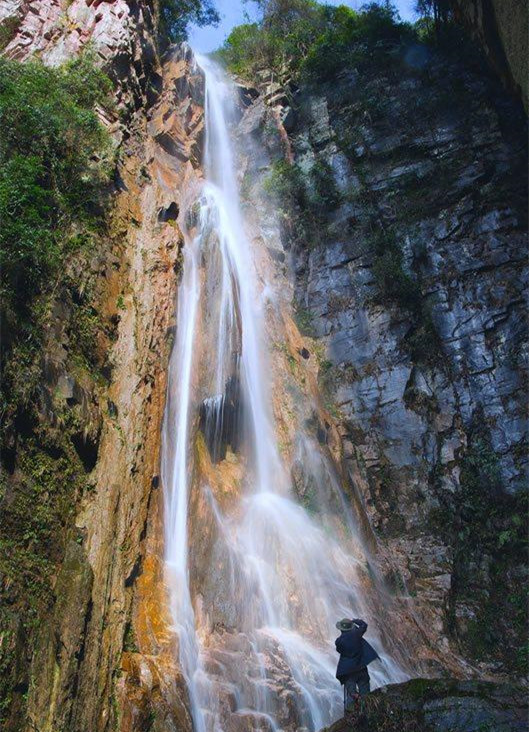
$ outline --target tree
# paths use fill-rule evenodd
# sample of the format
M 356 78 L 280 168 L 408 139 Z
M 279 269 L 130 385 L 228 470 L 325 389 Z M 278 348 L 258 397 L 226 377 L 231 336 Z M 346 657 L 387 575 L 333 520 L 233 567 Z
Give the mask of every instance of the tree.
M 160 0 L 160 18 L 162 30 L 165 32 L 171 41 L 176 42 L 186 39 L 188 23 L 193 23 L 199 26 L 212 25 L 216 25 L 220 21 L 220 16 L 215 8 L 212 0 Z
M 452 12 L 452 4 L 451 0 L 416 0 L 415 11 L 421 16 L 425 18 L 433 18 L 436 39 L 439 40 L 442 27 L 446 25 L 450 19 Z

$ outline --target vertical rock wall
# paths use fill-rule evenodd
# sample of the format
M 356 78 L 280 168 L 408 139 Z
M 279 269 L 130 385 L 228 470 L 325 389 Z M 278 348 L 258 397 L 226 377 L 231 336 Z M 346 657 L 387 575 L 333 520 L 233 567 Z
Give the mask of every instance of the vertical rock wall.
M 146 729 L 158 712 L 159 729 L 183 728 L 189 720 L 174 663 L 173 639 L 163 619 L 164 592 L 158 565 L 162 556 L 158 482 L 159 440 L 165 395 L 165 373 L 174 325 L 174 306 L 180 259 L 181 237 L 177 223 L 180 190 L 185 180 L 200 174 L 199 165 L 203 120 L 201 79 L 195 76 L 185 49 L 161 62 L 156 41 L 156 8 L 150 2 L 92 2 L 77 0 L 69 4 L 41 1 L 3 4 L 0 27 L 5 29 L 4 54 L 20 61 L 36 56 L 56 66 L 90 46 L 115 83 L 118 116 L 105 120 L 119 150 L 114 189 L 109 192 L 106 231 L 91 254 L 66 261 L 65 267 L 81 299 L 90 291 L 89 305 L 98 322 L 92 345 L 97 366 L 92 374 L 74 369 L 70 296 L 59 289 L 42 358 L 44 365 L 38 421 L 47 434 L 71 411 L 80 415 L 79 451 L 85 456 L 85 489 L 71 495 L 73 520 L 56 539 L 58 550 L 52 604 L 37 621 L 32 632 L 17 620 L 18 597 L 11 595 L 13 624 L 2 636 L 2 649 L 13 664 L 7 729 L 89 731 Z M 8 492 L 23 490 L 22 438 L 13 435 L 13 463 Z M 62 438 L 69 444 L 72 438 L 67 428 Z M 165 665 L 165 682 L 156 670 Z
M 527 3 L 522 0 L 455 0 L 454 5 L 457 17 L 468 27 L 472 34 L 482 46 L 492 66 L 508 87 L 521 97 L 526 111 L 528 110 L 528 36 L 529 20 Z
M 332 83 L 304 87 L 296 94 L 264 84 L 262 94 L 288 124 L 289 138 L 281 154 L 295 162 L 294 176 L 276 167 L 270 176 L 271 189 L 280 177 L 283 209 L 287 189 L 294 206 L 284 211 L 284 235 L 291 250 L 299 322 L 302 332 L 326 347 L 320 367 L 320 383 L 337 409 L 345 466 L 361 493 L 381 547 L 400 567 L 394 590 L 412 598 L 422 623 L 439 649 L 459 649 L 474 661 L 489 658 L 482 670 L 500 672 L 512 667 L 523 640 L 525 621 L 524 600 L 513 590 L 526 579 L 525 555 L 515 537 L 508 549 L 502 542 L 526 520 L 525 502 L 527 420 L 524 375 L 527 352 L 524 290 L 527 282 L 526 169 L 525 114 L 494 79 L 423 47 L 416 47 L 386 65 L 374 63 L 360 73 L 346 70 Z M 480 628 L 492 629 L 485 643 Z M 263 128 L 262 140 L 273 144 Z
M 302 246 L 285 227 L 285 243 L 289 246 L 300 329 L 319 358 L 319 378 L 338 429 L 342 465 L 369 515 L 380 547 L 400 569 L 389 578 L 393 591 L 411 600 L 433 643 L 448 654 L 483 620 L 482 609 L 494 594 L 496 561 L 489 546 L 468 548 L 458 540 L 458 504 L 468 459 L 484 435 L 502 476 L 502 494 L 515 495 L 524 475 L 526 423 L 522 368 L 526 356 L 523 313 L 526 253 L 523 119 L 491 81 L 440 60 L 419 57 L 404 58 L 404 68 L 343 75 L 336 84 L 302 91 L 294 101 L 275 87 L 263 92 L 279 124 L 283 148 L 268 132 L 260 98 L 244 122 L 277 159 L 283 154 L 300 168 L 312 193 L 327 189 L 326 213 L 301 212 L 307 235 Z M 20 61 L 38 54 L 46 63 L 59 64 L 90 44 L 116 83 L 116 99 L 127 123 L 106 119 L 119 149 L 119 165 L 108 218 L 108 232 L 88 258 L 65 263 L 79 298 L 90 288 L 90 304 L 102 317 L 92 344 L 102 379 L 72 370 L 71 296 L 60 290 L 53 308 L 44 352 L 39 428 L 60 433 L 61 419 L 71 408 L 81 415 L 75 451 L 85 473 L 83 491 L 71 495 L 74 517 L 57 541 L 61 548 L 54 584 L 54 603 L 29 636 L 12 612 L 0 649 L 8 662 L 13 699 L 6 729 L 81 732 L 190 729 L 184 684 L 174 661 L 174 639 L 164 614 L 158 452 L 181 244 L 177 221 L 180 191 L 199 171 L 201 135 L 203 131 L 202 86 L 185 51 L 162 64 L 156 44 L 156 7 L 148 2 L 73 2 L 9 0 L 0 7 L 3 53 Z M 376 245 L 381 235 L 397 244 L 402 255 L 400 270 L 382 274 Z M 411 278 L 420 307 L 412 312 L 382 282 L 403 277 Z M 28 478 L 18 450 L 24 435 L 13 438 L 13 465 L 8 480 L 10 501 Z M 525 570 L 513 560 L 506 568 L 508 584 L 523 587 Z M 515 644 L 508 614 L 502 627 L 509 649 Z M 508 666 L 503 658 L 481 671 L 498 673 Z M 18 599 L 1 587 L 12 608 Z

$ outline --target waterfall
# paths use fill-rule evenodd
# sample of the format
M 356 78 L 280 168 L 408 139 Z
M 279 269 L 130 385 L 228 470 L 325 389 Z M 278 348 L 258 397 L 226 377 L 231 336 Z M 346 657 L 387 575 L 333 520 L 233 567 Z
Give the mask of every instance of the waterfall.
M 406 677 L 385 651 L 369 599 L 372 588 L 366 555 L 353 518 L 325 452 L 299 427 L 297 460 L 318 501 L 319 489 L 336 498 L 341 523 L 312 513 L 292 488 L 291 470 L 282 456 L 274 423 L 266 322 L 255 259 L 241 206 L 236 173 L 236 151 L 228 129 L 235 115 L 233 86 L 209 59 L 196 57 L 205 79 L 206 130 L 203 183 L 180 212 L 180 225 L 184 235 L 183 269 L 177 304 L 177 332 L 170 363 L 168 395 L 162 438 L 162 478 L 164 490 L 166 566 L 172 616 L 178 641 L 178 654 L 187 689 L 195 731 L 240 730 L 318 729 L 342 715 L 342 692 L 334 675 L 337 661 L 334 645 L 336 619 L 346 616 L 364 617 L 370 625 L 368 635 L 383 659 L 370 667 L 374 686 Z

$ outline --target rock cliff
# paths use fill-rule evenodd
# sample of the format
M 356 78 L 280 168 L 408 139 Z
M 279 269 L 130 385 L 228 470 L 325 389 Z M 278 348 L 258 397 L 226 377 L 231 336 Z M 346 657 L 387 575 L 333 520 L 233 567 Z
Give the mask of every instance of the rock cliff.
M 11 0 L 0 7 L 0 42 L 3 54 L 13 59 L 24 60 L 34 56 L 41 58 L 47 65 L 57 65 L 79 54 L 87 45 L 91 46 L 116 83 L 117 100 L 123 109 L 147 109 L 160 85 L 157 28 L 157 3 L 146 0 L 127 2 L 123 0 L 87 0 L 76 0 L 66 3 L 59 0 L 39 0 L 30 2 L 26 0 Z
M 178 193 L 184 179 L 198 175 L 203 118 L 201 81 L 195 77 L 186 48 L 162 63 L 157 42 L 156 7 L 147 2 L 88 2 L 76 0 L 68 5 L 58 2 L 15 2 L 1 5 L 5 55 L 22 61 L 36 55 L 52 66 L 64 62 L 89 46 L 116 84 L 116 114 L 102 117 L 117 146 L 118 167 L 106 202 L 104 230 L 92 251 L 68 258 L 49 307 L 43 350 L 31 367 L 39 375 L 39 394 L 26 406 L 21 405 L 9 434 L 5 462 L 4 525 L 10 558 L 2 573 L 1 653 L 3 721 L 7 730 L 144 730 L 164 696 L 170 703 L 172 720 L 183 714 L 172 637 L 165 624 L 162 580 L 159 573 L 161 531 L 158 517 L 159 438 L 165 398 L 165 373 L 174 325 L 175 294 L 182 239 L 177 225 Z M 32 500 L 37 500 L 38 520 L 46 528 L 63 501 L 62 523 L 54 528 L 53 550 L 25 541 L 23 550 L 18 545 Z M 173 728 L 160 709 L 161 729 Z M 165 664 L 167 672 L 161 684 L 157 667 Z M 24 572 L 15 559 L 29 565 Z
M 524 600 L 517 590 L 527 579 L 522 536 L 516 527 L 525 524 L 526 416 L 524 377 L 526 347 L 524 291 L 527 275 L 525 115 L 478 63 L 473 66 L 423 47 L 413 47 L 389 66 L 373 64 L 363 74 L 345 69 L 334 82 L 293 90 L 263 79 L 262 96 L 279 122 L 279 136 L 270 135 L 270 125 L 263 122 L 260 134 L 279 160 L 272 167 L 268 184 L 283 208 L 283 239 L 290 252 L 299 325 L 311 352 L 325 347 L 319 370 L 320 385 L 334 409 L 343 446 L 343 462 L 371 520 L 381 552 L 397 561 L 398 571 L 391 579 L 395 591 L 408 597 L 439 648 L 458 650 L 487 671 L 508 671 L 523 659 Z
M 482 46 L 492 66 L 503 80 L 506 85 L 522 98 L 525 109 L 528 110 L 528 79 L 527 72 L 528 64 L 527 41 L 527 4 L 519 0 L 508 1 L 496 0 L 473 0 L 469 2 L 455 0 L 454 5 L 458 18 L 469 28 L 473 36 Z
M 493 78 L 419 46 L 392 67 L 375 65 L 364 75 L 344 69 L 335 83 L 295 89 L 262 78 L 257 90 L 241 87 L 241 133 L 265 146 L 248 167 L 267 177 L 272 198 L 278 179 L 288 194 L 281 216 L 282 246 L 275 244 L 269 255 L 291 278 L 298 323 L 290 325 L 290 350 L 280 362 L 298 378 L 307 363 L 310 374 L 302 389 L 322 393 L 324 401 L 311 425 L 316 440 L 332 452 L 350 496 L 369 520 L 365 530 L 385 572 L 385 587 L 433 649 L 428 669 L 442 674 L 448 666 L 463 675 L 518 673 L 520 636 L 525 631 L 525 556 L 519 545 L 525 513 L 522 490 L 526 466 L 526 422 L 523 374 L 526 352 L 523 290 L 526 283 L 525 118 Z M 44 350 L 35 364 L 42 381 L 32 409 L 22 406 L 9 436 L 6 463 L 7 536 L 21 528 L 8 518 L 54 502 L 56 493 L 67 506 L 44 559 L 29 534 L 25 551 L 36 559 L 23 583 L 13 581 L 19 567 L 9 567 L 0 579 L 0 662 L 4 698 L 1 709 L 5 729 L 82 732 L 190 729 L 189 705 L 174 650 L 163 587 L 159 443 L 182 241 L 177 221 L 182 187 L 199 174 L 203 118 L 202 82 L 185 47 L 162 59 L 156 33 L 157 6 L 147 1 L 74 2 L 10 0 L 0 7 L 1 44 L 5 55 L 22 61 L 38 54 L 48 64 L 58 64 L 90 45 L 114 81 L 119 114 L 104 117 L 118 150 L 117 173 L 108 195 L 105 232 L 92 252 L 65 262 L 65 274 L 50 306 Z M 469 707 L 501 709 L 501 689 L 477 704 L 472 687 L 438 685 L 425 696 L 436 721 L 444 715 L 442 698 L 456 694 Z M 307 501 L 301 465 L 292 477 Z M 241 167 L 241 188 L 252 186 Z M 87 337 L 80 351 L 79 333 Z

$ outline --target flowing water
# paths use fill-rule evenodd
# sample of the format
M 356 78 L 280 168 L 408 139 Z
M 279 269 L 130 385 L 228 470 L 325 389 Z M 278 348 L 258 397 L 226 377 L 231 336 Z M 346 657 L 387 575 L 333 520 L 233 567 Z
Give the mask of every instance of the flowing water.
M 177 304 L 177 333 L 170 365 L 168 400 L 162 438 L 162 475 L 165 499 L 165 538 L 167 577 L 180 661 L 187 687 L 194 729 L 198 732 L 218 730 L 317 730 L 342 714 L 342 691 L 334 676 L 337 658 L 334 648 L 335 621 L 343 616 L 364 617 L 370 624 L 368 636 L 383 657 L 370 668 L 375 686 L 405 677 L 384 649 L 375 621 L 376 589 L 368 571 L 368 559 L 330 459 L 313 439 L 299 427 L 295 459 L 314 502 L 319 503 L 317 515 L 300 501 L 292 486 L 292 468 L 282 456 L 273 417 L 269 351 L 262 285 L 256 270 L 256 254 L 249 240 L 238 191 L 236 150 L 229 133 L 235 105 L 232 85 L 208 59 L 196 58 L 205 79 L 206 134 L 203 183 L 182 208 L 180 224 L 184 234 L 183 269 Z

